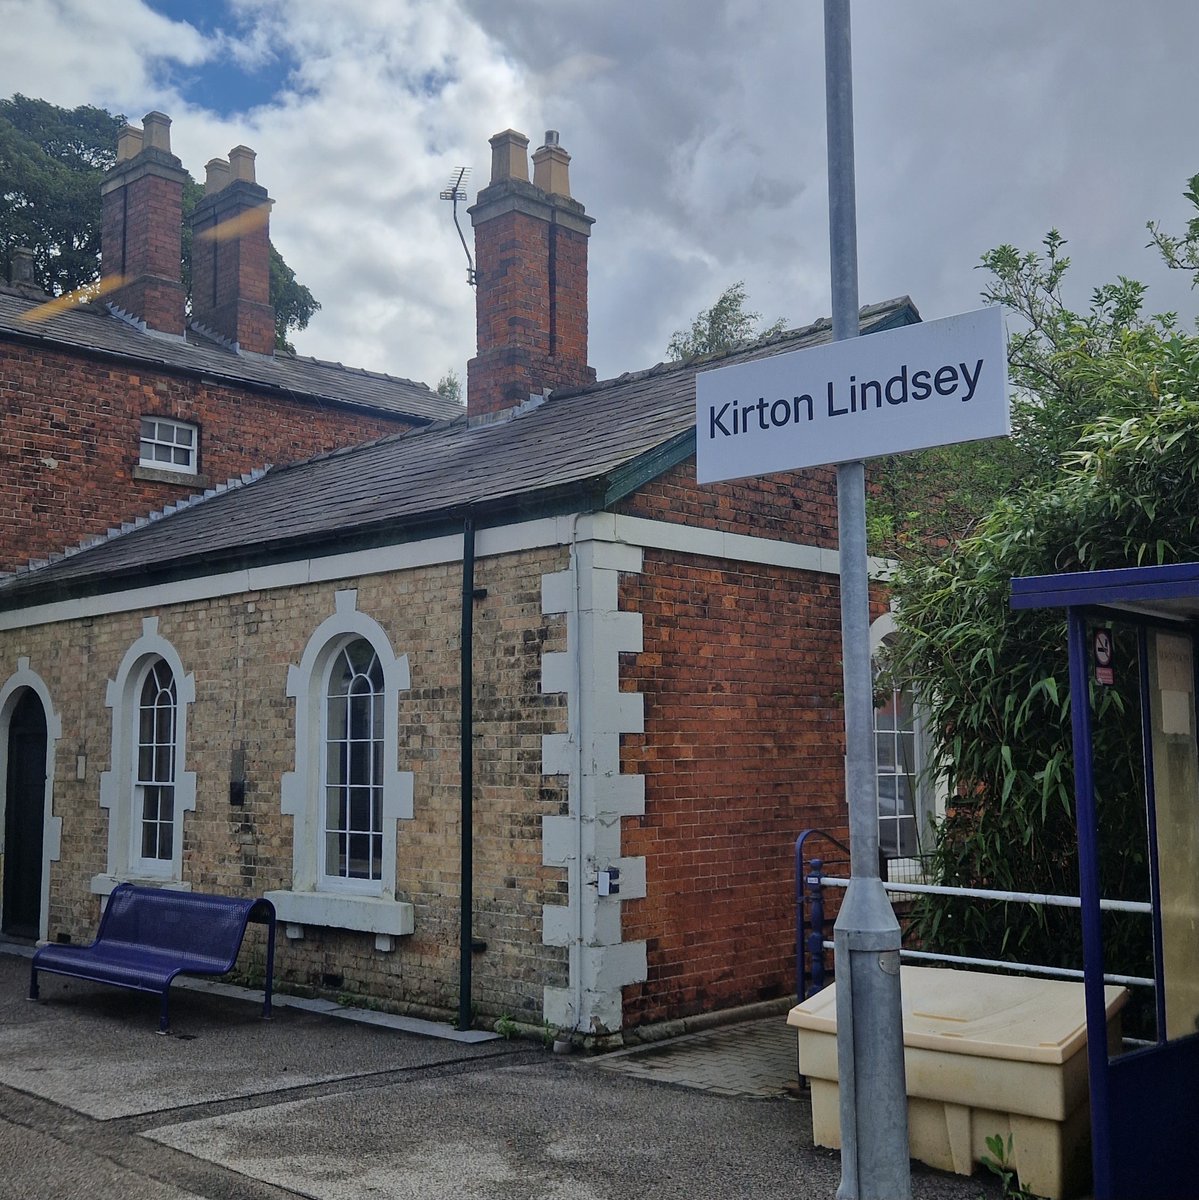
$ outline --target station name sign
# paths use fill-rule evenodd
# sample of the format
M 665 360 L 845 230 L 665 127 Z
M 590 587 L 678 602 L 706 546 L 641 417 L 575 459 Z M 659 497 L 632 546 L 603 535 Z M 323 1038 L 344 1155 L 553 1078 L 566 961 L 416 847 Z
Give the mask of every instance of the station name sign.
M 995 307 L 702 372 L 696 375 L 697 480 L 704 483 L 864 459 L 936 446 L 1003 436 L 1010 432 L 1005 340 L 1001 307 Z

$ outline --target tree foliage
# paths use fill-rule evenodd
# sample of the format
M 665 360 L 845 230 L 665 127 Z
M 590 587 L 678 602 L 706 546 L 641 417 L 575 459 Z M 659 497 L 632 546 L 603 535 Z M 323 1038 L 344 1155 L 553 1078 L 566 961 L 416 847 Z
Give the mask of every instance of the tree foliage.
M 702 355 L 726 351 L 740 344 L 778 334 L 786 328 L 785 320 L 780 318 L 769 326 L 758 328 L 762 314 L 746 309 L 747 298 L 744 281 L 738 281 L 728 287 L 711 307 L 697 314 L 689 329 L 679 330 L 672 335 L 666 352 L 671 360 L 683 360 Z
M 24 245 L 33 249 L 36 276 L 43 287 L 56 296 L 97 278 L 100 247 L 100 177 L 115 161 L 116 138 L 123 119 L 96 107 L 84 106 L 69 110 L 19 95 L 0 101 L 0 255 L 7 269 L 13 250 Z
M 1069 260 L 1055 231 L 1039 253 L 1021 253 L 1005 245 L 983 257 L 990 279 L 983 298 L 1005 304 L 1023 325 L 1008 346 L 1015 392 L 1012 445 L 1019 471 L 967 534 L 939 553 L 906 559 L 895 581 L 900 632 L 890 666 L 922 695 L 951 808 L 937 835 L 936 866 L 946 883 L 1077 895 L 1078 886 L 1065 621 L 1058 611 L 1013 612 L 1009 606 L 1010 580 L 1018 576 L 1184 561 L 1199 557 L 1199 338 L 1179 331 L 1172 315 L 1146 317 L 1141 285 L 1126 279 L 1094 290 L 1086 312 L 1071 312 L 1061 294 Z M 1148 898 L 1135 644 L 1119 632 L 1117 685 L 1093 690 L 1097 797 L 1101 835 L 1101 888 L 1106 896 Z M 952 952 L 1063 965 L 1080 966 L 1079 922 L 1076 912 L 928 898 L 916 908 L 915 931 L 926 944 Z M 1147 974 L 1149 939 L 1144 918 L 1106 915 L 1109 969 Z
M 13 250 L 24 245 L 34 250 L 35 279 L 53 296 L 81 288 L 99 278 L 101 204 L 99 187 L 104 173 L 115 163 L 117 140 L 124 118 L 91 105 L 68 109 L 18 94 L 0 102 L 0 257 L 7 272 Z M 320 305 L 271 244 L 270 251 L 270 301 L 276 311 L 276 348 L 292 349 L 286 337 L 290 331 L 303 330 Z M 190 178 L 184 186 L 183 213 L 182 279 L 190 297 L 190 230 L 186 221 L 204 189 Z
M 439 380 L 435 389 L 439 395 L 456 403 L 462 403 L 461 390 L 461 381 L 456 371 L 452 367 Z

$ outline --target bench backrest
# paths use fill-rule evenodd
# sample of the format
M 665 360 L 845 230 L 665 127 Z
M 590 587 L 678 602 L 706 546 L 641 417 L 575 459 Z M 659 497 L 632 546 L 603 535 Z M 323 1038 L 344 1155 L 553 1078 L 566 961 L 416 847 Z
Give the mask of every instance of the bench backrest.
M 227 963 L 230 969 L 234 963 L 249 919 L 269 919 L 271 907 L 268 901 L 170 890 L 121 883 L 111 894 L 101 920 L 96 942 L 125 943 Z

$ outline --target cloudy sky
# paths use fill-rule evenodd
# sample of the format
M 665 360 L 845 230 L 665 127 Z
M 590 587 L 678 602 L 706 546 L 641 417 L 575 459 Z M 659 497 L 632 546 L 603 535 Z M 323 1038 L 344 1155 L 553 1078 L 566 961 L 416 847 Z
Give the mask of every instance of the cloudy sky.
M 172 116 L 173 150 L 199 179 L 207 160 L 242 142 L 258 151 L 258 177 L 276 201 L 271 237 L 325 307 L 296 342 L 299 352 L 433 382 L 451 368 L 463 375 L 474 346 L 473 301 L 449 204 L 437 198 L 457 167 L 473 167 L 470 196 L 487 181 L 490 134 L 514 126 L 538 145 L 551 127 L 572 156 L 571 189 L 596 219 L 591 242 L 591 357 L 602 378 L 660 360 L 670 335 L 738 278 L 765 319 L 802 324 L 829 312 L 821 4 L 812 0 L 318 0 L 0 0 L 5 88 L 65 105 L 97 104 L 137 121 L 152 108 Z M 928 320 L 978 306 L 981 252 L 1004 241 L 1032 249 L 1054 225 L 1069 239 L 1075 301 L 1119 273 L 1150 282 L 1152 309 L 1176 308 L 1190 321 L 1199 309 L 1199 294 L 1157 265 L 1144 227 L 1151 217 L 1179 230 L 1189 215 L 1182 187 L 1199 168 L 1198 4 L 1191 0 L 1005 0 L 1000 5 L 944 0 L 857 0 L 853 8 L 860 282 L 862 303 L 908 293 Z

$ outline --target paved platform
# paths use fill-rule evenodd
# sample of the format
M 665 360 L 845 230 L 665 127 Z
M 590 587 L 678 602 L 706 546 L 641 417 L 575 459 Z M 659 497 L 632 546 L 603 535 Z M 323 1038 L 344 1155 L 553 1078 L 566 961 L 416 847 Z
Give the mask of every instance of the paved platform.
M 841 1174 L 837 1154 L 813 1147 L 807 1100 L 782 1095 L 794 1069 L 793 1043 L 771 1021 L 716 1030 L 602 1059 L 554 1054 L 537 1043 L 514 1041 L 459 1042 L 286 1004 L 264 1023 L 259 1001 L 213 989 L 180 991 L 172 1000 L 173 1036 L 157 1034 L 157 998 L 47 976 L 39 1004 L 25 1000 L 29 964 L 23 957 L 0 955 L 0 1200 L 549 1200 L 832 1200 Z M 999 1188 L 987 1177 L 961 1178 L 915 1167 L 913 1200 L 999 1200 Z

